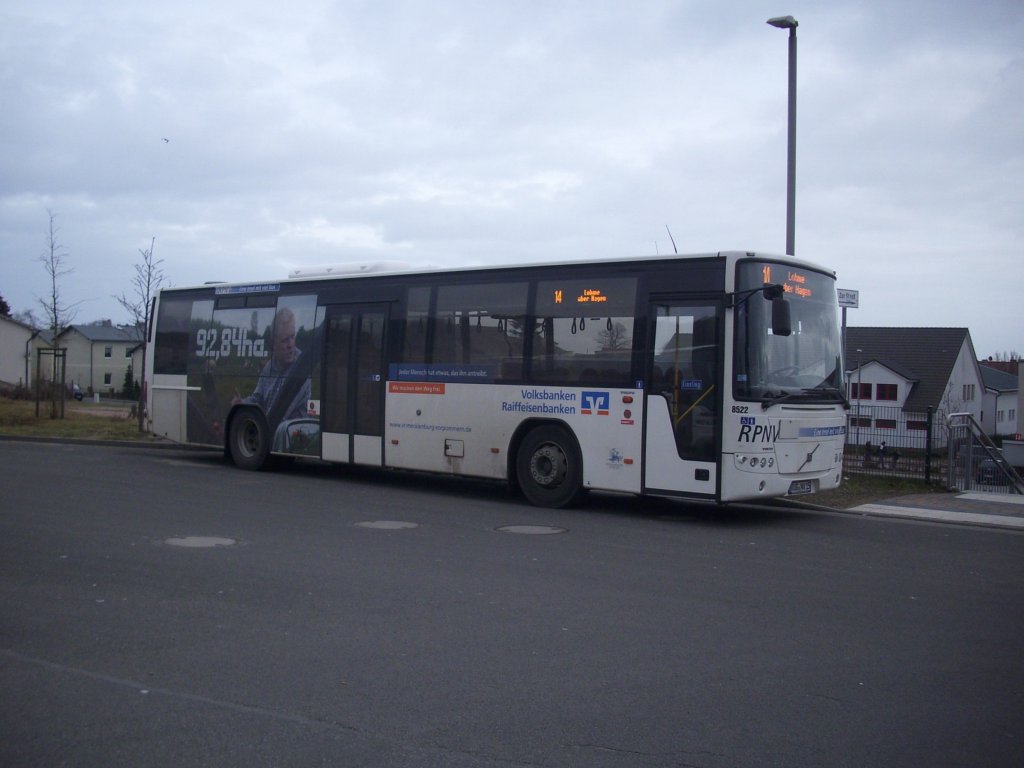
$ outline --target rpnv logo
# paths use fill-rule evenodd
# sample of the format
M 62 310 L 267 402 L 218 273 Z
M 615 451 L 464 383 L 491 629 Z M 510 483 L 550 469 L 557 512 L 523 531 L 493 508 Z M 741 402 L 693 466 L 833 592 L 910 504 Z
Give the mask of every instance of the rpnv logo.
M 609 415 L 610 401 L 610 396 L 608 392 L 592 391 L 583 391 L 581 394 L 581 414 L 588 415 L 596 414 L 605 416 Z

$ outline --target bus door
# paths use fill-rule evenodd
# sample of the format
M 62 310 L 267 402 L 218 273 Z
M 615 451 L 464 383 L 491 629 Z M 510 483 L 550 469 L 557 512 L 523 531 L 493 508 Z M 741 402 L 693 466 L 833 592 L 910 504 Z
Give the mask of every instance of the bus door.
M 690 299 L 670 297 L 652 302 L 650 312 L 652 326 L 649 337 L 652 341 L 646 390 L 646 421 L 644 467 L 644 485 L 647 492 L 663 491 L 711 497 L 717 494 L 721 389 L 719 365 L 721 304 L 711 299 Z
M 388 304 L 362 304 L 358 305 L 333 305 L 328 307 L 325 322 L 325 349 L 323 370 L 322 429 L 322 444 L 323 458 L 330 461 L 379 466 L 383 465 L 383 426 L 385 374 L 385 345 L 388 316 Z

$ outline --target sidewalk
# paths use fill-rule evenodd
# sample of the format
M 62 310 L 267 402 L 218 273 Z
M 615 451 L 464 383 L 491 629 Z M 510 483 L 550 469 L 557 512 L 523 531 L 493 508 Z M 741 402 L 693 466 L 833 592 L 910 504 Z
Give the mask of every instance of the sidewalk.
M 957 494 L 916 494 L 891 498 L 879 503 L 870 503 L 851 508 L 845 511 L 875 516 L 884 516 L 1003 528 L 1024 531 L 1024 496 L 998 493 L 968 492 Z

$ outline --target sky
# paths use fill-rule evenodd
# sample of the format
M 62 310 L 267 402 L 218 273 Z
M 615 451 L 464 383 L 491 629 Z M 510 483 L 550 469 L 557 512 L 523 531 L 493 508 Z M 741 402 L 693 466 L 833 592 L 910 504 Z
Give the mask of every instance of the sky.
M 979 357 L 1024 351 L 1024 3 L 1019 0 L 730 0 L 488 0 L 318 0 L 158 3 L 151 0 L 5 0 L 0 14 L 0 294 L 16 312 L 40 310 L 51 284 L 42 262 L 52 213 L 66 274 L 58 285 L 77 322 L 130 319 L 114 297 L 133 294 L 134 269 L 152 243 L 168 286 L 189 286 L 213 280 L 283 280 L 294 267 L 387 260 L 419 265 L 460 266 L 670 254 L 669 230 L 681 254 L 737 250 L 785 252 L 788 32 L 766 25 L 767 18 L 792 14 L 798 21 L 795 255 L 836 270 L 839 287 L 859 291 L 859 308 L 847 310 L 849 326 L 952 326 L 969 328 Z

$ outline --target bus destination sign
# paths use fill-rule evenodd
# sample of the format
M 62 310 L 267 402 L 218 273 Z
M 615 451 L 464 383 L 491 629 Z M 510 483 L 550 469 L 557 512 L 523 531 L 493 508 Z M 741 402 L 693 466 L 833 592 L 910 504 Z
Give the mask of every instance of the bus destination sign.
M 767 284 L 775 282 L 780 282 L 786 295 L 794 295 L 803 298 L 810 298 L 814 292 L 808 285 L 808 277 L 801 272 L 792 269 L 776 268 L 773 275 L 773 266 L 766 265 L 762 268 L 763 282 Z M 786 276 L 784 280 L 779 280 L 780 274 L 783 270 Z
M 586 288 L 575 298 L 575 302 L 579 304 L 591 304 L 606 303 L 608 300 L 608 296 L 604 294 L 602 290 L 598 289 Z M 553 294 L 554 303 L 558 305 L 562 304 L 564 300 L 564 293 L 562 289 L 556 289 Z

